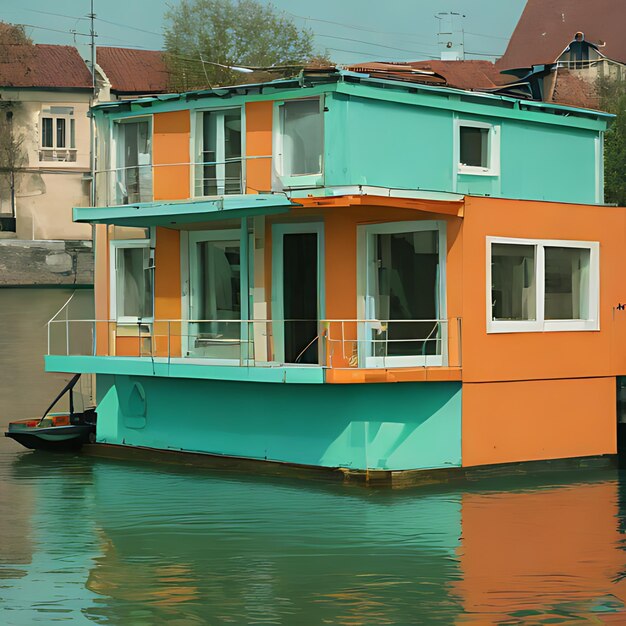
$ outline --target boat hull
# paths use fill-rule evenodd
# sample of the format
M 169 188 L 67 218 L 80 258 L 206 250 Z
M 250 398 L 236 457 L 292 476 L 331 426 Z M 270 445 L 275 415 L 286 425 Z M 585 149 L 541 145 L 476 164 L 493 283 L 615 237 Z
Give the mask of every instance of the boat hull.
M 29 449 L 55 451 L 77 450 L 85 443 L 89 442 L 91 437 L 95 434 L 95 424 L 77 424 L 61 426 L 42 427 L 32 427 L 23 422 L 14 422 L 9 425 L 9 429 L 4 435 L 14 440 Z

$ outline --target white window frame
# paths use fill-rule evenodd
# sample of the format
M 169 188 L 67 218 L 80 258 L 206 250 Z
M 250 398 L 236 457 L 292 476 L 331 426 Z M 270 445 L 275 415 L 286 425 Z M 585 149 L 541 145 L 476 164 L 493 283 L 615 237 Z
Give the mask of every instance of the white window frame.
M 112 240 L 110 243 L 110 278 L 109 283 L 110 319 L 120 324 L 133 324 L 144 323 L 148 324 L 154 322 L 154 275 L 152 282 L 152 308 L 153 314 L 151 317 L 141 318 L 134 316 L 118 316 L 117 307 L 117 289 L 118 285 L 117 264 L 117 250 L 127 248 L 151 248 L 151 239 L 128 240 Z M 151 264 L 153 264 L 151 253 Z
M 290 188 L 307 188 L 323 186 L 325 159 L 324 161 L 325 145 L 324 96 L 320 95 L 307 98 L 296 98 L 278 101 L 274 102 L 273 126 L 274 130 L 273 135 L 273 147 L 274 167 L 283 187 Z M 322 146 L 322 159 L 320 168 L 320 172 L 316 173 L 297 175 L 285 174 L 284 161 L 284 124 L 283 107 L 292 101 L 317 100 L 319 105 L 319 110 L 321 122 Z
M 51 155 L 50 161 L 60 161 L 65 162 L 72 161 L 76 161 L 76 125 L 75 106 L 70 106 L 49 104 L 41 109 L 39 119 L 39 162 L 47 162 L 43 157 L 45 153 Z M 52 146 L 43 146 L 43 119 L 52 119 Z M 65 146 L 61 147 L 57 145 L 57 120 L 65 119 Z M 73 113 L 60 114 L 49 112 L 52 107 L 71 109 Z M 72 147 L 72 124 L 74 132 L 74 144 Z
M 154 201 L 154 122 L 152 113 L 144 115 L 130 116 L 115 118 L 111 121 L 110 130 L 110 144 L 111 148 L 109 156 L 110 158 L 110 166 L 108 187 L 114 204 L 117 203 L 117 193 L 118 169 L 121 169 L 120 164 L 120 152 L 119 129 L 122 124 L 124 124 L 147 121 L 149 125 L 150 149 L 150 171 L 152 191 L 150 201 Z
M 357 310 L 360 320 L 374 320 L 373 309 L 374 305 L 371 293 L 372 278 L 370 261 L 373 256 L 373 246 L 375 235 L 411 232 L 438 231 L 439 263 L 439 279 L 438 292 L 440 320 L 447 320 L 447 223 L 443 220 L 415 220 L 409 221 L 361 225 L 357 226 L 357 291 L 358 295 Z M 358 323 L 358 359 L 360 368 L 379 368 L 441 366 L 448 366 L 448 323 L 442 323 L 441 346 L 441 353 L 433 355 L 417 355 L 382 357 L 372 355 L 372 343 L 370 339 L 372 327 L 372 323 Z
M 217 113 L 222 115 L 222 124 L 223 122 L 223 115 L 228 112 L 238 110 L 240 115 L 241 125 L 241 183 L 242 193 L 246 194 L 246 127 L 245 106 L 224 106 L 198 109 L 192 117 L 191 142 L 191 152 L 194 156 L 194 162 L 191 168 L 191 182 L 192 197 L 197 198 L 212 197 L 203 195 L 203 185 L 200 193 L 196 193 L 196 169 L 201 166 L 202 160 L 204 134 L 203 129 L 204 113 Z M 222 125 L 218 130 L 222 156 L 222 161 L 224 161 L 223 155 L 224 151 L 224 130 Z M 216 166 L 217 178 L 225 179 L 225 163 Z M 225 195 L 223 183 L 220 187 L 218 184 L 218 195 Z
M 495 237 L 489 235 L 486 239 L 486 311 L 487 333 L 541 332 L 568 331 L 596 331 L 600 330 L 599 319 L 600 280 L 599 259 L 600 246 L 599 242 L 567 240 L 530 239 Z M 492 263 L 491 252 L 493 243 L 501 244 L 533 246 L 535 251 L 536 320 L 494 320 L 492 314 Z M 589 270 L 588 319 L 546 320 L 544 315 L 545 303 L 545 247 L 553 247 L 586 249 L 590 251 Z
M 466 175 L 487 176 L 500 176 L 500 139 L 501 129 L 500 125 L 477 121 L 457 118 L 455 121 L 454 138 L 455 136 L 454 147 L 454 159 L 458 174 Z M 460 160 L 461 148 L 461 127 L 488 129 L 488 155 L 489 167 L 484 167 L 470 166 L 462 164 Z

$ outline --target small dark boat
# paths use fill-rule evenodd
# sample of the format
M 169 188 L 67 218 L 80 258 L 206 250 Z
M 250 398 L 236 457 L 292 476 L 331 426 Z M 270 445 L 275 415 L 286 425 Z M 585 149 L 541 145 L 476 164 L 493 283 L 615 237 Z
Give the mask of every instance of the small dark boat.
M 74 407 L 73 390 L 81 375 L 77 373 L 56 397 L 40 419 L 28 419 L 11 422 L 5 436 L 13 439 L 29 449 L 46 450 L 75 450 L 95 438 L 96 422 L 96 413 L 94 408 L 88 408 L 81 412 L 75 412 Z M 69 412 L 61 413 L 49 413 L 56 404 L 66 393 L 69 393 Z

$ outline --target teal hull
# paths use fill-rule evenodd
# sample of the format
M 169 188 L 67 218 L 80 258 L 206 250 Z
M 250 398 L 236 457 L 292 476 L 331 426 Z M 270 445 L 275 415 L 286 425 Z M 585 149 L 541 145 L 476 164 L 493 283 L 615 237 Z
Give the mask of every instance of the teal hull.
M 456 382 L 338 385 L 272 384 L 118 375 L 97 375 L 98 409 L 97 441 L 102 443 L 226 456 L 328 468 L 347 468 L 353 470 L 411 470 L 459 467 L 461 463 L 461 384 Z

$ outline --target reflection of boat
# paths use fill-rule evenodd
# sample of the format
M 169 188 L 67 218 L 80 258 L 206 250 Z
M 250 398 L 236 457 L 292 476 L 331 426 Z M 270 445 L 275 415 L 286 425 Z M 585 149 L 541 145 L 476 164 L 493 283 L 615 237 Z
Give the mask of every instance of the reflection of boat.
M 95 434 L 96 413 L 94 408 L 87 408 L 81 412 L 74 412 L 73 390 L 81 375 L 77 374 L 68 383 L 49 406 L 40 419 L 28 419 L 11 422 L 5 436 L 13 439 L 24 446 L 31 449 L 52 450 L 59 450 L 78 449 Z M 69 412 L 51 413 L 49 412 L 66 393 L 69 393 Z

